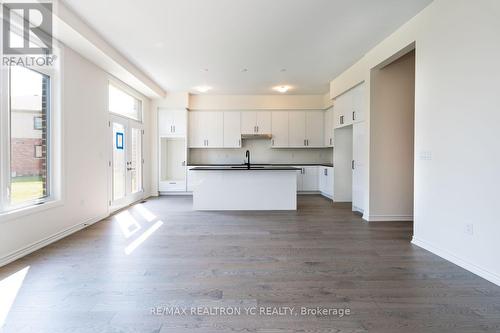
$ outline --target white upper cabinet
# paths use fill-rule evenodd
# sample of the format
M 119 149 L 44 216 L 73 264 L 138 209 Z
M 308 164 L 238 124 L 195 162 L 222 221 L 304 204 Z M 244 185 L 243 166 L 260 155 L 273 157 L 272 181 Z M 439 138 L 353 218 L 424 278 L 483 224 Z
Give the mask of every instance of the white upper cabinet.
M 241 134 L 256 134 L 256 128 L 257 116 L 255 111 L 244 111 L 242 112 L 241 113 Z
M 158 132 L 160 137 L 185 137 L 186 133 L 186 110 L 178 110 L 158 109 Z
M 324 121 L 324 111 L 306 111 L 306 147 L 324 147 L 324 137 L 323 133 Z
M 334 129 L 334 114 L 333 107 L 331 107 L 325 111 L 324 132 L 324 146 L 329 147 L 333 147 L 334 145 L 334 141 L 333 143 L 334 137 L 333 133 Z
M 277 111 L 272 113 L 272 141 L 271 143 L 272 147 L 289 147 L 289 113 L 286 111 Z
M 256 123 L 257 129 L 257 133 L 260 134 L 271 134 L 272 122 L 271 112 L 267 111 L 260 111 L 255 113 L 257 113 L 257 118 L 256 116 L 257 121 Z
M 189 118 L 188 116 L 189 122 L 189 131 L 188 146 L 191 148 L 205 148 L 205 143 L 206 143 L 204 135 L 202 132 L 201 123 L 201 117 L 198 112 L 193 112 L 188 112 Z
M 241 146 L 241 113 L 233 111 L 233 112 L 229 111 L 227 112 L 223 112 L 223 124 L 224 128 L 223 132 L 223 144 L 224 148 L 240 148 Z
M 267 111 L 243 111 L 241 114 L 241 134 L 271 134 L 271 112 Z
M 307 146 L 306 143 L 306 115 L 305 111 L 289 111 L 289 147 L 303 147 Z
M 223 147 L 223 113 L 221 112 L 208 111 L 198 112 L 191 111 L 189 114 L 189 148 L 216 148 Z
M 364 121 L 364 105 L 363 101 L 364 97 L 364 84 L 361 84 L 339 96 L 335 99 L 334 120 L 335 128 L 351 125 L 356 122 Z
M 361 84 L 352 89 L 352 105 L 353 107 L 352 112 L 352 116 L 353 122 L 357 122 L 364 121 L 364 84 Z

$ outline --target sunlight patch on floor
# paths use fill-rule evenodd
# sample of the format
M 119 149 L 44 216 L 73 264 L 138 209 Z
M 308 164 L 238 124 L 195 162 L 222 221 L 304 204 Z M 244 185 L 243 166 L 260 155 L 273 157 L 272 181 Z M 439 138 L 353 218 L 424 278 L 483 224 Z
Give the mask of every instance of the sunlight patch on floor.
M 0 281 L 0 328 L 4 325 L 8 314 L 11 308 L 22 285 L 26 275 L 30 267 L 27 266 Z

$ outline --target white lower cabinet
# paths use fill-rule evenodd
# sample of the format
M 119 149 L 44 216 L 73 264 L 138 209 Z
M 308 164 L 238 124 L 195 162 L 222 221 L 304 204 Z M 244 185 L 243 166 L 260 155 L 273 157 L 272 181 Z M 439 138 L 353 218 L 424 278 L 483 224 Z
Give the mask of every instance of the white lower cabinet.
M 301 176 L 301 183 L 302 185 L 299 191 L 310 192 L 317 191 L 319 190 L 318 177 L 318 166 L 304 166 L 300 167 L 302 171 Z
M 318 175 L 319 191 L 323 194 L 331 198 L 333 197 L 333 189 L 334 185 L 333 181 L 334 177 L 333 176 L 333 171 L 334 173 L 333 167 L 321 166 L 320 165 Z

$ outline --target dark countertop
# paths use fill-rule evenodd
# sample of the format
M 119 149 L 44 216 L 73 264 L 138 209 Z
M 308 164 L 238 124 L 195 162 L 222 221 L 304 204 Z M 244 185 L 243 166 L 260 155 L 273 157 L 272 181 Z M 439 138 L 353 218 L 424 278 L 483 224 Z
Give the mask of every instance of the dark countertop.
M 265 164 L 253 163 L 250 165 L 255 166 L 277 167 L 288 166 L 318 166 L 333 167 L 333 163 L 279 163 Z M 204 167 L 222 167 L 241 166 L 245 166 L 242 164 L 188 164 L 188 166 L 195 167 L 201 166 Z
M 299 168 L 283 166 L 263 166 L 253 165 L 249 168 L 239 165 L 233 166 L 223 166 L 195 167 L 190 170 L 199 171 L 297 171 L 301 169 Z

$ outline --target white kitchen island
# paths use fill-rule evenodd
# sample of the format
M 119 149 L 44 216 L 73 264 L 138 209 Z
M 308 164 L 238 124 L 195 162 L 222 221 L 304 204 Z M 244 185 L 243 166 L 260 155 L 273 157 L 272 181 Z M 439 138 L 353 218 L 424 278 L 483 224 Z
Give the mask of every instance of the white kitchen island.
M 194 175 L 193 186 L 193 210 L 297 210 L 297 174 L 298 168 L 290 167 L 253 167 L 249 168 L 241 166 L 242 167 L 196 167 L 191 169 Z

